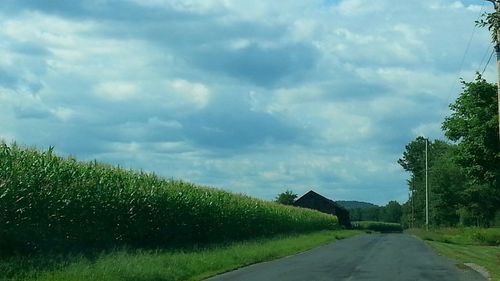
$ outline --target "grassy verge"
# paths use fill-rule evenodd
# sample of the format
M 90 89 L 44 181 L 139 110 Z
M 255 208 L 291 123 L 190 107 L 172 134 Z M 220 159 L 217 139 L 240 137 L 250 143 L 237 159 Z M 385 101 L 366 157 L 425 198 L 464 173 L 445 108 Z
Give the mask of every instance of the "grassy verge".
M 423 239 L 440 254 L 447 256 L 462 263 L 474 263 L 487 269 L 491 276 L 492 280 L 500 281 L 500 248 L 497 237 L 500 235 L 500 229 L 496 228 L 489 229 L 469 228 L 450 228 L 446 229 L 440 229 L 427 231 L 419 229 L 415 229 L 407 230 L 406 232 L 417 236 Z
M 10 271 L 10 276 L 0 276 L 0 280 L 4 281 L 8 280 L 71 281 L 88 281 L 92 280 L 109 281 L 133 281 L 184 280 L 201 280 L 210 276 L 255 263 L 266 261 L 302 252 L 327 243 L 361 234 L 361 231 L 344 231 L 323 231 L 314 233 L 245 241 L 199 249 L 169 251 L 165 250 L 147 251 L 133 251 L 121 250 L 99 255 L 93 258 L 80 256 L 64 257 L 38 257 L 31 261 L 26 258 L 13 258 L 0 260 L 0 275 Z M 40 266 L 37 262 L 41 262 L 45 265 Z
M 463 245 L 471 245 L 494 246 L 500 246 L 500 228 L 475 228 L 469 227 L 467 228 L 449 228 L 433 229 L 428 231 L 421 229 L 413 229 L 406 231 L 428 241 L 433 241 Z
M 500 247 L 496 246 L 487 246 L 465 245 L 461 245 L 445 243 L 441 242 L 429 241 L 428 242 L 435 250 L 441 254 L 449 257 L 462 263 L 474 263 L 487 269 L 491 276 L 492 280 L 500 281 Z

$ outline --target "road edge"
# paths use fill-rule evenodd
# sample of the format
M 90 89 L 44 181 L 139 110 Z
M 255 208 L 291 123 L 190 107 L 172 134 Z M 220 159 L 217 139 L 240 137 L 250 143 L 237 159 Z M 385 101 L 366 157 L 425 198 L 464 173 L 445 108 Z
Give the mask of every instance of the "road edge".
M 191 280 L 199 280 L 201 281 L 210 280 L 215 277 L 245 268 L 267 263 L 273 262 L 277 260 L 290 258 L 296 256 L 301 255 L 319 248 L 328 246 L 329 245 L 345 239 L 348 239 L 359 236 L 367 234 L 361 231 L 357 231 L 360 232 L 355 234 L 344 237 L 335 235 L 335 240 L 330 241 L 322 244 L 319 244 L 308 249 L 301 250 L 297 252 L 291 253 L 287 255 L 278 257 L 274 257 L 267 259 L 246 264 L 242 264 L 239 266 L 223 271 L 206 276 L 201 279 L 197 278 Z M 357 230 L 352 230 L 355 231 Z
M 491 276 L 489 272 L 485 267 L 478 265 L 474 263 L 462 263 L 466 266 L 482 275 L 484 278 L 490 281 L 492 280 Z
M 445 255 L 439 252 L 435 249 L 424 239 L 414 234 L 408 234 L 422 241 L 429 248 L 435 252 L 439 255 L 447 258 L 454 261 L 458 264 L 461 264 L 470 269 L 476 272 L 482 276 L 489 281 L 493 281 L 489 272 L 485 267 L 478 265 L 474 263 L 464 263 L 454 258 Z

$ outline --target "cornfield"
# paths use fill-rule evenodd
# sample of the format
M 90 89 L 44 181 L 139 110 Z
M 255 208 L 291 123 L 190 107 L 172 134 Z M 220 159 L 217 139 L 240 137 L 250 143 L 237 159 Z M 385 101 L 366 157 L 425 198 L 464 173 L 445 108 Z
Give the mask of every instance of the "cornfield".
M 95 162 L 79 162 L 72 158 L 63 158 L 54 154 L 52 148 L 43 151 L 11 145 L 0 142 L 0 252 L 5 253 L 100 248 L 124 245 L 151 246 L 167 246 L 182 243 L 200 243 L 228 241 L 293 232 L 303 232 L 337 228 L 338 224 L 336 217 L 311 210 L 285 206 L 211 188 L 201 187 L 181 181 L 163 179 L 153 174 L 131 171 Z

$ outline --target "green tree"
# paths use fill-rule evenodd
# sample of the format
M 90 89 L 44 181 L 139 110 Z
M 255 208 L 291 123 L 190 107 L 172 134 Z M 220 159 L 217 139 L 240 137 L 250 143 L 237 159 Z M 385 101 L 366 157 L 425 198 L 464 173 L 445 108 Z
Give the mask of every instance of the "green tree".
M 369 207 L 371 208 L 366 208 L 362 209 L 362 216 L 361 220 L 366 221 L 380 221 L 380 217 L 381 209 L 380 207 Z
M 286 190 L 285 192 L 281 193 L 275 198 L 275 202 L 286 205 L 293 205 L 294 202 L 298 195 L 294 193 L 290 190 Z
M 354 209 L 349 209 L 349 213 L 351 222 L 356 221 L 361 221 L 362 219 L 363 209 L 359 208 L 352 208 Z
M 454 103 L 449 106 L 452 111 L 451 116 L 445 118 L 442 127 L 446 135 L 449 139 L 458 143 L 457 161 L 462 166 L 473 181 L 480 184 L 498 185 L 500 177 L 500 164 L 498 126 L 498 115 L 497 86 L 486 82 L 479 74 L 474 82 L 463 82 L 463 92 Z
M 450 105 L 452 113 L 443 123 L 442 127 L 447 137 L 451 140 L 457 142 L 457 152 L 454 159 L 464 170 L 468 180 L 468 184 L 462 195 L 466 201 L 462 210 L 465 215 L 476 218 L 476 224 L 488 225 L 493 219 L 500 206 L 500 155 L 498 129 L 498 111 L 497 86 L 489 83 L 478 74 L 474 82 L 463 82 L 463 91 L 456 101 Z
M 409 200 L 402 205 L 402 212 L 401 223 L 404 229 L 405 228 L 411 228 L 414 226 L 413 223 L 412 218 L 413 220 L 412 214 L 411 197 Z
M 459 222 L 459 214 L 458 209 L 468 202 L 464 198 L 463 193 L 466 189 L 467 181 L 462 168 L 453 160 L 456 153 L 456 146 L 450 145 L 448 150 L 435 161 L 430 172 L 429 179 L 431 190 L 432 200 L 430 200 L 431 210 L 431 220 L 435 225 L 442 226 L 456 226 Z
M 403 168 L 405 170 L 410 173 L 410 178 L 408 182 L 410 193 L 409 205 L 403 210 L 411 212 L 405 215 L 404 217 L 414 222 L 414 226 L 422 226 L 425 222 L 425 153 L 426 139 L 420 136 L 405 146 L 402 158 L 397 161 Z M 440 140 L 428 141 L 428 167 L 431 172 L 432 170 L 434 165 L 450 148 L 450 144 Z M 433 199 L 433 186 L 429 190 L 430 198 Z M 432 204 L 430 204 L 429 211 L 430 215 L 434 212 Z
M 383 212 L 381 220 L 387 222 L 399 223 L 401 222 L 402 212 L 402 206 L 396 201 L 390 201 L 387 205 L 383 207 Z

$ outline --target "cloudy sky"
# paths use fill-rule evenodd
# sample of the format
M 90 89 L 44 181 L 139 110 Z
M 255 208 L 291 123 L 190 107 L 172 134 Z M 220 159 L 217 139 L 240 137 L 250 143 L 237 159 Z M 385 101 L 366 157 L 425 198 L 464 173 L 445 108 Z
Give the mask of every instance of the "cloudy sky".
M 396 162 L 406 144 L 419 135 L 442 139 L 440 124 L 460 90 L 459 76 L 470 81 L 478 70 L 482 71 L 492 50 L 488 31 L 473 25 L 481 13 L 492 10 L 491 3 L 480 0 L 430 0 L 408 1 L 382 0 L 282 0 L 278 1 L 242 0 L 88 0 L 84 1 L 46 0 L 2 0 L 0 7 L 0 138 L 39 148 L 55 146 L 57 153 L 154 172 L 165 177 L 185 180 L 269 200 L 288 188 L 300 194 L 312 189 L 332 199 L 359 200 L 383 205 L 390 200 L 406 201 L 407 196 L 406 175 Z M 484 72 L 487 80 L 494 81 L 495 67 L 492 61 Z

